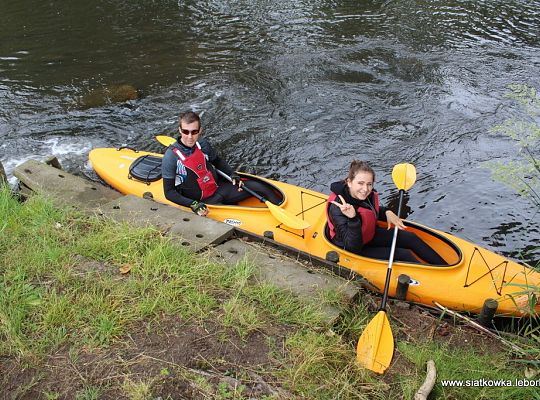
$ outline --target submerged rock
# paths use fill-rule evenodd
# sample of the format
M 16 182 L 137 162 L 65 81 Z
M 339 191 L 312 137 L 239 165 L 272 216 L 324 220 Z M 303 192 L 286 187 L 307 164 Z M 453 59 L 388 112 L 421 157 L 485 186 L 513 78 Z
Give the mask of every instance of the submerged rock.
M 83 96 L 79 101 L 81 108 L 85 109 L 98 107 L 115 103 L 122 103 L 131 100 L 135 100 L 139 98 L 139 92 L 135 87 L 129 84 L 121 84 L 117 85 L 112 85 L 94 90 Z

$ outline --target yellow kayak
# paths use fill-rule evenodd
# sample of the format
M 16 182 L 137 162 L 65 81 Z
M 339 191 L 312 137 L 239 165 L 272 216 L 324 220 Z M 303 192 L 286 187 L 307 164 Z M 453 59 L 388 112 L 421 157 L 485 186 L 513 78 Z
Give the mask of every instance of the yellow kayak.
M 406 225 L 441 255 L 449 266 L 436 266 L 417 263 L 394 262 L 393 269 L 394 282 L 400 274 L 405 274 L 411 277 L 407 300 L 431 306 L 436 302 L 453 310 L 479 313 L 486 299 L 498 300 L 497 314 L 520 316 L 527 312 L 520 306 L 528 299 L 523 293 L 528 287 L 537 290 L 540 286 L 540 273 L 534 270 L 453 235 L 427 227 L 411 221 L 406 221 Z M 327 255 L 332 254 L 339 264 L 361 275 L 382 292 L 387 270 L 387 261 L 364 257 L 344 250 L 332 244 L 325 236 L 327 195 L 300 187 L 248 174 L 240 173 L 242 179 L 256 179 L 271 186 L 283 199 L 279 207 L 288 214 L 305 221 L 307 229 L 293 229 L 278 220 L 265 204 L 254 198 L 247 199 L 238 205 L 209 205 L 208 217 L 260 236 L 272 236 L 275 241 L 309 255 L 328 260 Z M 106 182 L 121 193 L 152 198 L 158 202 L 182 208 L 164 198 L 160 165 L 161 154 L 137 151 L 131 149 L 99 148 L 90 151 L 89 158 L 96 173 Z M 395 296 L 396 284 L 391 283 L 389 291 L 390 296 Z M 538 304 L 535 311 L 540 311 Z

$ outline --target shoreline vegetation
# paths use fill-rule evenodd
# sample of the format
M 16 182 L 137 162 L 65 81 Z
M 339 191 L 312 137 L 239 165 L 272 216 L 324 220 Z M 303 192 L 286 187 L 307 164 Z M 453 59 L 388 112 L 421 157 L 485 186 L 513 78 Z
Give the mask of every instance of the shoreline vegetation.
M 442 317 L 434 316 L 421 308 L 392 305 L 391 320 L 397 345 L 393 363 L 385 375 L 379 376 L 357 366 L 355 354 L 356 340 L 373 315 L 370 304 L 379 302 L 368 293 L 363 294 L 358 304 L 349 305 L 330 292 L 315 305 L 253 278 L 254 265 L 246 260 L 232 266 L 214 262 L 205 254 L 195 254 L 177 246 L 155 229 L 134 227 L 57 208 L 43 195 L 34 195 L 21 202 L 6 185 L 0 185 L 0 348 L 0 367 L 4 399 L 286 399 L 411 399 L 424 380 L 427 360 L 434 360 L 438 378 L 430 398 L 459 399 L 540 399 L 537 386 L 492 387 L 487 385 L 442 385 L 447 380 L 469 382 L 538 381 L 538 351 L 532 350 L 526 363 L 497 341 Z M 342 317 L 333 327 L 325 326 L 320 308 L 329 304 L 342 309 Z M 522 348 L 535 349 L 535 340 L 515 337 Z

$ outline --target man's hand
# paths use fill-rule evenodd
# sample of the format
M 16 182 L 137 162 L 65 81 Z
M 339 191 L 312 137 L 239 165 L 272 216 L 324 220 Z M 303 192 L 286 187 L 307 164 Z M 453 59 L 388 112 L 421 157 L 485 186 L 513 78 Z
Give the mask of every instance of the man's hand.
M 206 216 L 208 213 L 209 212 L 207 207 L 205 203 L 196 201 L 193 201 L 190 205 L 190 207 L 194 213 L 195 213 L 200 216 Z
M 241 191 L 242 189 L 243 184 L 244 184 L 239 175 L 235 173 L 234 172 L 231 176 L 233 186 L 234 185 L 238 185 L 238 191 Z

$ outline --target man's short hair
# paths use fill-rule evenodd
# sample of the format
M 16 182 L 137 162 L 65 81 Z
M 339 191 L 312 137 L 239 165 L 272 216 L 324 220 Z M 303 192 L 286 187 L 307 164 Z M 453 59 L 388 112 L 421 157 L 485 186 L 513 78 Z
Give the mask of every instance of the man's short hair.
M 182 113 L 181 112 L 179 119 L 179 126 L 181 126 L 182 121 L 187 124 L 188 124 L 192 123 L 196 121 L 199 123 L 199 128 L 201 124 L 200 118 L 198 114 L 192 111 L 187 111 Z

